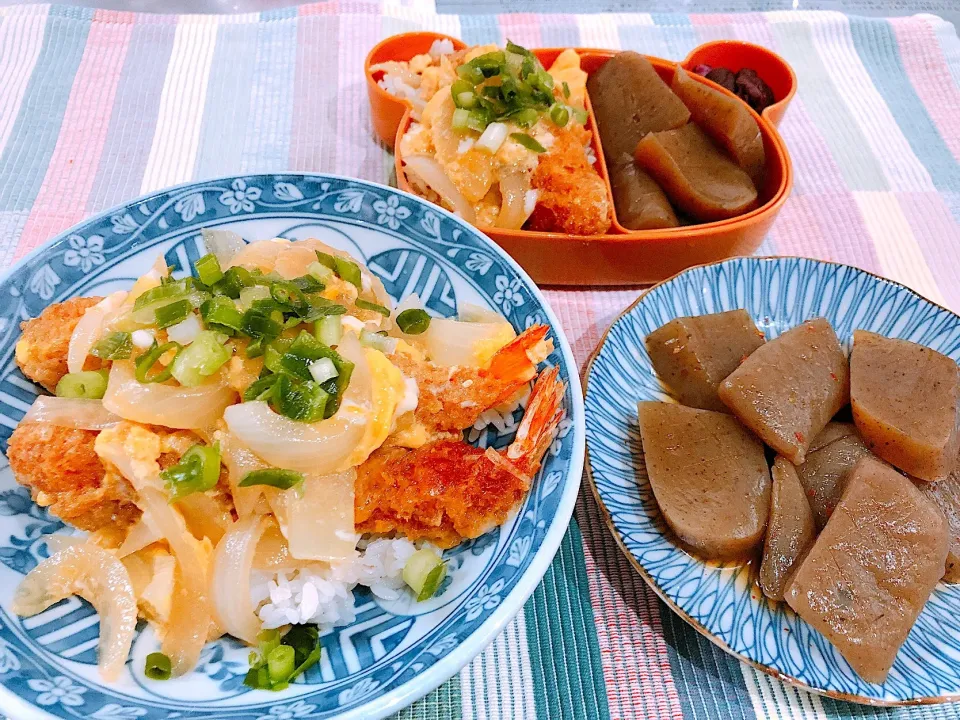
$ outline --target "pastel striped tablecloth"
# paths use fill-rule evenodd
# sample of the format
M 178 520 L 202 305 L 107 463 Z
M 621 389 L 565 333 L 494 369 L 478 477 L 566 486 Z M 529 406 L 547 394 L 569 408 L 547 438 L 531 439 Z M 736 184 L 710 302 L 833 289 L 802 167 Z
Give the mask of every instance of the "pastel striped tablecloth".
M 880 21 L 825 13 L 784 12 L 738 15 L 436 15 L 430 1 L 330 2 L 254 16 L 152 16 L 40 6 L 0 8 L 0 268 L 89 214 L 168 184 L 222 174 L 285 170 L 330 171 L 383 182 L 390 177 L 391 158 L 372 138 L 361 68 L 366 50 L 382 36 L 424 26 L 460 36 L 469 43 L 515 41 L 525 44 L 628 48 L 677 59 L 698 43 L 720 37 L 742 38 L 770 46 L 794 64 L 801 88 L 781 127 L 795 163 L 796 188 L 761 252 L 816 256 L 851 263 L 904 282 L 937 301 L 960 310 L 960 42 L 951 26 L 929 15 Z M 521 613 L 483 654 L 439 690 L 400 714 L 405 718 L 678 718 L 828 718 L 843 717 L 960 718 L 959 707 L 887 711 L 847 705 L 798 692 L 730 659 L 664 608 L 620 555 L 586 490 L 561 549 L 539 589 Z M 580 360 L 584 362 L 603 331 L 638 290 L 586 290 L 547 292 Z

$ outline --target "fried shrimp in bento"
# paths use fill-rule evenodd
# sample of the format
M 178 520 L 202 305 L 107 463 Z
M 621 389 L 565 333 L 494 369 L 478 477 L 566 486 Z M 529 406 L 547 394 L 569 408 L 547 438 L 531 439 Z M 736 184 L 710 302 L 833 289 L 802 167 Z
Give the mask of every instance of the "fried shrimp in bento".
M 14 605 L 25 616 L 36 614 L 66 594 L 80 594 L 92 602 L 101 616 L 100 662 L 105 678 L 125 671 L 137 617 L 153 625 L 173 677 L 193 669 L 206 642 L 226 634 L 252 645 L 280 642 L 282 628 L 306 624 L 316 630 L 310 657 L 319 656 L 319 634 L 353 620 L 353 588 L 359 584 L 396 594 L 408 587 L 419 600 L 429 598 L 438 589 L 445 566 L 439 551 L 503 524 L 520 507 L 556 434 L 565 390 L 555 367 L 538 372 L 554 348 L 546 326 L 534 325 L 519 335 L 504 316 L 464 303 L 459 319 L 432 318 L 413 295 L 395 309 L 381 281 L 352 257 L 317 240 L 268 240 L 248 244 L 231 233 L 204 231 L 213 252 L 195 262 L 193 276 L 174 279 L 162 258 L 130 288 L 103 299 L 74 299 L 52 306 L 24 325 L 16 356 L 25 374 L 57 393 L 38 397 L 9 439 L 7 455 L 16 481 L 30 489 L 34 501 L 91 537 L 49 542 L 53 554 L 25 577 Z M 474 447 L 463 441 L 462 430 L 518 410 L 528 401 L 514 441 L 504 450 Z M 256 654 L 244 683 L 253 689 L 282 689 L 305 670 L 306 661 L 279 674 Z

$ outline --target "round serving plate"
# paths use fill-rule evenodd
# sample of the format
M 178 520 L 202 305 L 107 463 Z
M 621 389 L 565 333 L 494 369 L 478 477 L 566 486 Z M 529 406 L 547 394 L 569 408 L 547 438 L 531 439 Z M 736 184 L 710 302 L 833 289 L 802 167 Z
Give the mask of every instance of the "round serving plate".
M 140 633 L 121 681 L 105 686 L 96 669 L 98 619 L 91 606 L 73 597 L 32 618 L 20 619 L 9 611 L 13 590 L 25 574 L 47 555 L 45 536 L 65 527 L 31 501 L 29 492 L 16 484 L 5 462 L 0 473 L 0 709 L 15 720 L 47 718 L 278 720 L 282 718 L 378 718 L 393 713 L 440 685 L 478 654 L 519 610 L 542 578 L 565 532 L 576 498 L 583 464 L 583 407 L 575 361 L 556 319 L 540 292 L 513 260 L 474 228 L 435 206 L 395 189 L 347 178 L 315 174 L 280 174 L 230 177 L 175 187 L 122 205 L 78 225 L 23 259 L 0 283 L 0 450 L 39 390 L 19 373 L 13 359 L 20 321 L 37 315 L 49 304 L 79 295 L 102 295 L 128 286 L 162 254 L 178 276 L 204 252 L 200 232 L 206 226 L 232 230 L 249 240 L 280 236 L 292 239 L 316 237 L 361 259 L 381 278 L 394 301 L 416 291 L 434 315 L 452 316 L 459 301 L 479 304 L 504 314 L 519 332 L 534 323 L 549 323 L 556 349 L 546 362 L 559 366 L 561 379 L 567 383 L 565 420 L 522 507 L 505 525 L 445 553 L 449 574 L 437 596 L 426 602 L 380 600 L 361 587 L 355 590 L 355 622 L 322 635 L 322 661 L 288 689 L 277 694 L 247 689 L 243 684 L 249 650 L 228 638 L 207 645 L 197 669 L 185 678 L 159 683 L 143 678 L 143 658 L 157 643 L 149 632 Z M 522 411 L 505 431 L 471 431 L 469 441 L 501 448 L 510 442 Z
M 670 538 L 647 480 L 637 422 L 637 400 L 672 401 L 653 369 L 644 346 L 644 336 L 674 318 L 745 308 L 769 340 L 812 317 L 828 318 L 848 351 L 856 328 L 921 343 L 960 361 L 960 317 L 905 287 L 856 268 L 804 258 L 738 258 L 687 270 L 647 291 L 615 321 L 602 340 L 587 369 L 586 428 L 590 483 L 614 536 L 626 556 L 668 606 L 710 640 L 745 663 L 798 687 L 843 700 L 874 705 L 905 705 L 960 700 L 960 586 L 940 583 L 927 603 L 883 685 L 870 684 L 860 679 L 840 654 L 824 637 L 795 615 L 785 604 L 768 601 L 757 588 L 755 567 L 706 564 L 681 550 Z

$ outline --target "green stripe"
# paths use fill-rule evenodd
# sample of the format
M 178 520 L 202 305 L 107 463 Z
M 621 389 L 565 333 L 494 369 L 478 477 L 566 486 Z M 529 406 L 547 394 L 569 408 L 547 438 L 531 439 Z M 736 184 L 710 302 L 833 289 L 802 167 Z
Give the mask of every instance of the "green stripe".
M 425 697 L 392 716 L 391 720 L 458 720 L 462 719 L 461 689 L 459 675 L 455 676 Z
M 582 536 L 576 521 L 572 520 L 555 559 L 524 609 L 537 716 L 542 719 L 577 716 L 594 719 L 607 720 L 610 716 L 603 676 L 600 651 L 595 626 L 584 559 Z

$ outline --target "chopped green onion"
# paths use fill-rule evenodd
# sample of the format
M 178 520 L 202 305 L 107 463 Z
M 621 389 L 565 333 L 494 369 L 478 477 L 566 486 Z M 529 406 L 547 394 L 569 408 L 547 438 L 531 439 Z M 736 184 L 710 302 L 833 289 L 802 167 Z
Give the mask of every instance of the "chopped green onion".
M 170 658 L 164 654 L 159 652 L 155 652 L 147 655 L 145 662 L 144 675 L 151 680 L 164 681 L 170 679 L 172 672 L 172 667 Z
M 499 73 L 501 68 L 505 62 L 505 51 L 497 50 L 479 56 L 470 62 L 481 71 L 485 77 L 491 77 Z
M 517 112 L 512 118 L 517 125 L 525 128 L 530 127 L 536 123 L 539 117 L 539 113 L 534 108 L 524 108 Z
M 117 331 L 112 333 L 99 341 L 89 353 L 94 356 L 106 360 L 116 360 L 127 359 L 131 356 L 132 348 L 132 340 L 130 332 Z
M 247 358 L 255 358 L 264 355 L 266 344 L 264 337 L 253 339 L 246 347 L 245 352 Z
M 188 495 L 199 492 L 205 492 L 215 487 L 219 479 L 221 459 L 219 443 L 209 446 L 198 443 L 190 447 L 183 455 L 178 463 L 161 472 L 160 477 L 164 480 L 172 501 L 176 501 Z
M 292 420 L 309 423 L 317 422 L 323 419 L 327 401 L 330 396 L 318 383 L 293 377 L 286 373 L 281 375 L 276 384 L 273 395 L 273 407 L 280 414 Z M 283 357 L 284 369 L 298 362 L 289 355 Z M 305 372 L 309 377 L 309 369 L 305 367 Z
M 339 373 L 333 361 L 329 358 L 321 358 L 309 364 L 309 371 L 314 381 L 321 384 L 329 380 L 337 377 Z
M 493 121 L 492 113 L 483 108 L 477 108 L 469 111 L 468 127 L 473 130 L 481 132 Z
M 315 335 L 319 341 L 330 347 L 338 345 L 342 337 L 342 322 L 340 317 L 335 315 L 328 315 L 316 321 L 314 327 L 315 331 Z
M 550 109 L 550 118 L 553 123 L 559 127 L 564 127 L 568 123 L 570 114 L 568 110 L 564 105 L 557 103 Z
M 472 85 L 476 85 L 484 80 L 484 76 L 481 70 L 470 62 L 457 67 L 456 71 L 458 76 L 468 82 Z
M 288 338 L 278 338 L 265 346 L 263 355 L 264 359 L 264 366 L 272 372 L 277 373 L 282 372 L 282 368 L 280 362 L 283 356 L 288 352 L 293 341 Z
M 446 573 L 446 566 L 442 558 L 430 549 L 424 548 L 417 551 L 407 560 L 402 573 L 403 579 L 416 595 L 418 602 L 424 601 L 434 596 Z
M 272 339 L 277 337 L 282 332 L 283 328 L 281 323 L 258 308 L 251 308 L 244 313 L 242 317 L 241 327 L 243 332 L 253 338 L 265 338 Z
M 242 314 L 237 310 L 233 301 L 223 296 L 214 296 L 205 302 L 201 307 L 201 315 L 206 325 L 211 328 L 231 334 L 237 332 L 242 332 Z
M 279 375 L 274 374 L 270 374 L 255 381 L 244 390 L 243 399 L 245 402 L 254 401 L 268 401 L 272 398 L 275 385 L 279 379 Z
M 211 288 L 215 294 L 224 295 L 237 300 L 240 296 L 240 291 L 245 287 L 250 287 L 256 284 L 253 276 L 249 270 L 239 266 L 228 268 L 224 273 L 224 277 L 213 285 Z
M 295 652 L 292 647 L 285 645 L 280 645 L 272 650 L 267 657 L 267 661 L 269 676 L 272 683 L 276 684 L 289 681 L 295 667 Z
M 316 296 L 311 296 L 308 300 L 309 309 L 300 316 L 303 322 L 311 322 L 327 316 L 338 316 L 346 313 L 346 307 L 322 297 Z
M 155 310 L 155 323 L 158 328 L 163 329 L 179 323 L 186 319 L 192 309 L 190 301 L 186 299 L 182 299 L 160 307 Z
M 588 114 L 586 110 L 582 108 L 572 108 L 573 116 L 574 120 L 579 124 L 584 125 L 588 122 Z
M 302 483 L 304 479 L 303 474 L 299 472 L 277 468 L 267 468 L 253 471 L 246 474 L 239 483 L 239 487 L 249 487 L 259 485 L 264 485 L 278 488 L 284 490 L 289 489 Z
M 194 264 L 197 275 L 199 279 L 204 285 L 211 286 L 220 280 L 224 277 L 224 273 L 216 256 L 212 254 L 208 254 L 198 259 Z
M 462 108 L 459 108 L 454 111 L 452 119 L 452 129 L 459 131 L 464 131 L 470 129 L 470 110 Z
M 319 264 L 335 272 L 337 268 L 334 256 L 318 250 L 315 251 Z
M 59 381 L 55 389 L 55 393 L 58 397 L 92 399 L 102 399 L 107 388 L 108 372 L 104 369 L 94 371 L 82 371 L 65 374 Z
M 307 273 L 322 283 L 327 282 L 334 274 L 333 270 L 320 262 L 314 261 L 307 266 Z
M 571 91 L 567 82 L 563 80 L 562 84 L 562 88 L 563 94 L 566 99 L 569 99 L 571 95 Z
M 295 278 L 291 281 L 299 290 L 305 293 L 314 293 L 323 291 L 326 287 L 325 283 L 312 275 L 308 274 Z
M 273 283 L 270 287 L 270 293 L 273 300 L 285 309 L 289 308 L 296 312 L 306 310 L 308 306 L 304 293 L 293 282 L 285 281 L 280 281 Z
M 319 661 L 322 650 L 318 628 L 314 625 L 295 625 L 281 638 L 278 630 L 260 632 L 258 636 L 259 644 L 257 652 L 251 653 L 250 661 L 251 667 L 243 681 L 246 686 L 256 689 L 279 691 L 289 687 L 290 683 Z
M 245 310 L 253 307 L 255 303 L 259 301 L 272 299 L 270 293 L 269 287 L 260 285 L 256 285 L 249 287 L 245 287 L 240 290 L 238 301 L 241 309 Z
M 414 308 L 402 311 L 397 317 L 396 321 L 399 328 L 404 334 L 415 335 L 421 334 L 426 331 L 429 327 L 431 319 L 427 312 L 422 309 Z
M 166 381 L 172 377 L 172 362 L 152 376 L 148 374 L 158 362 L 163 355 L 170 351 L 176 350 L 178 355 L 182 347 L 179 343 L 169 342 L 159 345 L 155 341 L 150 349 L 136 358 L 135 363 L 135 377 L 139 383 L 157 383 Z
M 133 312 L 135 313 L 163 300 L 174 300 L 186 294 L 185 286 L 179 282 L 175 281 L 173 282 L 168 282 L 147 290 L 140 294 L 136 299 L 133 306 Z
M 536 140 L 531 136 L 525 133 L 510 133 L 510 137 L 524 147 L 536 153 L 545 153 L 546 149 Z
M 465 79 L 459 78 L 451 84 L 451 94 L 454 100 L 460 95 L 467 92 L 472 93 L 474 92 L 474 84 Z
M 361 345 L 375 349 L 387 355 L 392 354 L 396 349 L 397 339 L 393 338 L 366 330 L 362 330 L 359 337 Z
M 208 330 L 199 332 L 193 341 L 179 352 L 170 367 L 172 375 L 182 386 L 191 387 L 199 385 L 208 377 L 212 375 L 230 359 L 231 354 L 230 350 L 221 344 L 215 332 Z
M 347 282 L 353 284 L 356 288 L 361 289 L 361 272 L 359 266 L 355 263 L 347 259 L 338 256 L 334 258 L 335 265 L 338 276 Z
M 390 309 L 377 303 L 358 298 L 355 302 L 355 306 L 360 309 L 377 312 L 385 317 L 390 317 Z

